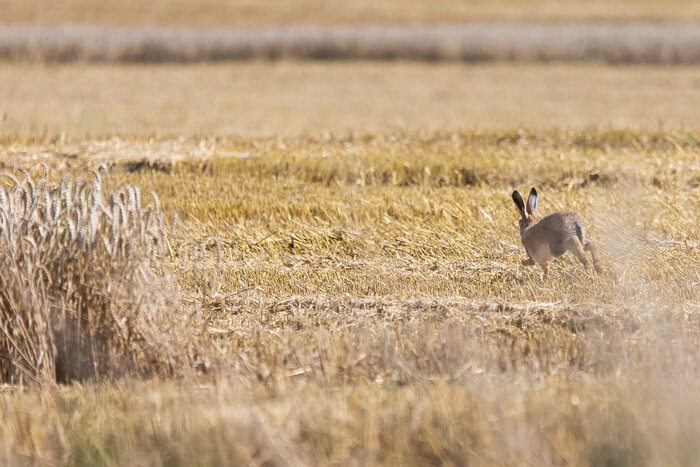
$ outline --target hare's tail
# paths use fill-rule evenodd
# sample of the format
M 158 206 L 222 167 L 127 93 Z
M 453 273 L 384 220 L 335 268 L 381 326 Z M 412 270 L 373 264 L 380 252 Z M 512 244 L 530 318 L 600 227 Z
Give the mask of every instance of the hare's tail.
M 583 227 L 580 222 L 576 221 L 578 222 L 574 222 L 574 233 L 578 238 L 582 246 L 586 244 L 585 240 L 585 236 L 584 232 Z

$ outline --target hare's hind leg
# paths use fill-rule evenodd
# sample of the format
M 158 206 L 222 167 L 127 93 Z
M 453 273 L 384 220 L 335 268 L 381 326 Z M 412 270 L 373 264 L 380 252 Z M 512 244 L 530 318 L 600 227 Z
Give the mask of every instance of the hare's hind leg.
M 601 273 L 603 272 L 602 263 L 600 262 L 599 251 L 596 242 L 590 240 L 585 242 L 583 249 L 586 251 L 590 251 L 593 259 L 593 262 L 596 272 Z
M 534 260 L 532 258 L 528 257 L 527 259 L 523 259 L 520 263 L 524 266 L 532 266 L 536 264 Z
M 580 261 L 586 269 L 589 267 L 589 261 L 586 255 L 583 247 L 580 241 L 577 236 L 572 236 L 567 242 L 567 249 L 573 253 Z

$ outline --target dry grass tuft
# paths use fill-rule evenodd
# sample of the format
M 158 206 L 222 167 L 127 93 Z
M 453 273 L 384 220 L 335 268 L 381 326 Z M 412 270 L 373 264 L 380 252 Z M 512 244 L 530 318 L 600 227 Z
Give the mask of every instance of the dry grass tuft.
M 125 186 L 104 195 L 99 172 L 94 170 L 88 180 L 64 177 L 58 186 L 51 186 L 46 168 L 43 178 L 35 182 L 25 170 L 20 180 L 10 173 L 1 174 L 10 184 L 0 188 L 0 377 L 3 383 L 35 382 L 42 385 L 124 375 L 129 373 L 171 375 L 191 366 L 201 356 L 197 349 L 197 335 L 171 281 L 157 271 L 157 259 L 167 242 L 158 197 L 153 193 L 153 203 L 143 208 L 139 187 Z

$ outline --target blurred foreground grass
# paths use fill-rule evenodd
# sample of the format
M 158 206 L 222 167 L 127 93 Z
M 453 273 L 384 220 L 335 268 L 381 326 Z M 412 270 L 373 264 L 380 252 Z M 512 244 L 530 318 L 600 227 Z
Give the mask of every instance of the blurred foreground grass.
M 46 143 L 11 136 L 0 145 L 0 165 L 39 172 L 41 161 L 51 166 L 53 178 L 105 164 L 107 187 L 127 182 L 159 193 L 167 225 L 176 216 L 169 263 L 187 301 L 207 323 L 208 340 L 222 358 L 208 375 L 185 379 L 105 381 L 45 391 L 7 387 L 1 398 L 0 452 L 9 463 L 218 465 L 234 463 L 309 464 L 641 465 L 694 465 L 700 457 L 696 440 L 700 435 L 700 295 L 700 136 L 695 133 L 650 133 L 586 131 L 378 133 L 344 137 L 125 139 L 66 138 Z M 539 188 L 541 214 L 568 208 L 582 213 L 589 237 L 599 241 L 607 271 L 599 277 L 566 256 L 556 261 L 549 281 L 542 282 L 539 271 L 522 267 L 516 213 L 508 194 L 533 185 Z

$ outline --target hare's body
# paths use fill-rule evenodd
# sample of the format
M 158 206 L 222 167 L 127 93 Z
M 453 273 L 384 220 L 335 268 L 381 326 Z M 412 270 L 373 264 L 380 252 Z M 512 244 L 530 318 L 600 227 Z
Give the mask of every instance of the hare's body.
M 537 191 L 533 188 L 529 194 L 527 208 L 516 190 L 513 194 L 513 199 L 521 214 L 520 227 L 521 240 L 529 257 L 522 261 L 522 265 L 538 265 L 543 269 L 545 279 L 549 274 L 549 262 L 555 258 L 562 255 L 567 251 L 571 251 L 580 261 L 588 269 L 589 261 L 585 252 L 591 251 L 594 266 L 597 272 L 602 272 L 597 246 L 595 242 L 585 240 L 582 218 L 577 213 L 564 211 L 557 212 L 547 215 L 538 222 L 536 218 L 537 200 Z
M 538 222 L 525 228 L 521 233 L 521 240 L 529 256 L 535 263 L 548 262 L 555 258 L 560 256 L 569 250 L 569 243 L 572 236 L 577 236 L 582 245 L 584 243 L 582 221 L 578 214 L 571 212 L 558 212 L 547 215 Z

